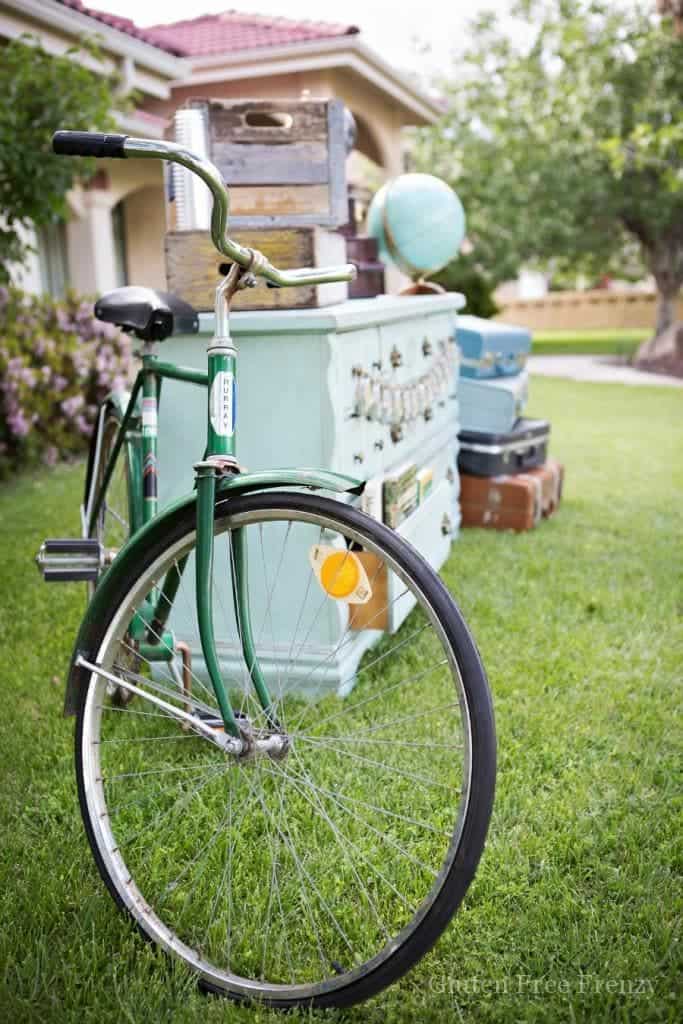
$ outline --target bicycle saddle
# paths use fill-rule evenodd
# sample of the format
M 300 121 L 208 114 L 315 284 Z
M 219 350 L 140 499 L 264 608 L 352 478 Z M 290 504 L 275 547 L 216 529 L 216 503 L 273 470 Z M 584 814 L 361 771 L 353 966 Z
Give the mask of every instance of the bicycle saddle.
M 190 305 L 174 295 L 144 287 L 128 286 L 119 288 L 104 295 L 96 302 L 94 309 L 95 317 L 101 321 L 114 324 L 146 341 L 162 341 L 174 333 L 198 333 L 199 323 L 197 313 Z

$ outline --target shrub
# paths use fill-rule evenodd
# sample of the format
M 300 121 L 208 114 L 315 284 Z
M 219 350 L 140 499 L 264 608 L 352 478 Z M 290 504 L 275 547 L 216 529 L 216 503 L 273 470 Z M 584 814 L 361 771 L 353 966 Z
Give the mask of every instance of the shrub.
M 96 419 L 98 405 L 111 389 L 124 386 L 129 374 L 131 358 L 131 340 L 117 329 L 94 319 L 91 304 L 71 294 L 61 303 L 45 296 L 25 295 L 16 288 L 0 287 L 0 473 L 5 476 L 9 471 L 41 460 L 49 464 L 78 454 L 86 448 Z
M 463 312 L 480 317 L 489 318 L 495 316 L 499 309 L 493 298 L 494 283 L 477 263 L 469 255 L 461 254 L 444 268 L 429 279 L 439 284 L 448 292 L 460 292 L 465 295 L 467 302 Z

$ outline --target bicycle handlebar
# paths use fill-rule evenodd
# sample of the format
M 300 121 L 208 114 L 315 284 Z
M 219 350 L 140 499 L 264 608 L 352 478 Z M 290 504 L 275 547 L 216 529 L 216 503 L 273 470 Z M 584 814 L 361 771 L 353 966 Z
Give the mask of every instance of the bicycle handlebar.
M 103 158 L 153 158 L 179 163 L 202 179 L 211 191 L 213 198 L 211 222 L 211 236 L 215 248 L 230 261 L 238 264 L 251 273 L 262 277 L 276 287 L 285 287 L 353 281 L 358 271 L 353 264 L 324 268 L 301 268 L 283 271 L 273 266 L 260 251 L 242 246 L 227 236 L 229 213 L 229 193 L 217 168 L 210 161 L 202 159 L 180 145 L 157 140 L 151 140 L 129 137 L 124 135 L 87 132 L 59 131 L 53 135 L 53 152 L 63 155 Z

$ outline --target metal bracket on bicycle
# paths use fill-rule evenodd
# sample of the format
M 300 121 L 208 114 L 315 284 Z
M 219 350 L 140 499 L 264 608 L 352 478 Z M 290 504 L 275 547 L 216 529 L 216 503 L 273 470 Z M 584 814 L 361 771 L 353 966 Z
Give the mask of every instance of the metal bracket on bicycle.
M 212 475 L 220 477 L 238 474 L 242 471 L 237 460 L 234 456 L 222 455 L 214 455 L 198 462 L 193 465 L 194 472 L 196 477 L 208 475 Z

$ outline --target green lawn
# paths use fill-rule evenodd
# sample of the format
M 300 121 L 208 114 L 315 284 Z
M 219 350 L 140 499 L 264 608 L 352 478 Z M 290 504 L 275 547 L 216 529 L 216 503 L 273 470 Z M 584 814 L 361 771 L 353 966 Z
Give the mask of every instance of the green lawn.
M 4 585 L 0 599 L 0 641 L 6 702 L 0 722 L 2 777 L 0 871 L 0 1020 L 11 1022 L 222 1022 L 322 1020 L 377 1024 L 420 1022 L 678 1022 L 683 1016 L 680 983 L 681 861 L 680 702 L 683 655 L 683 459 L 683 391 L 580 384 L 534 378 L 532 413 L 553 419 L 552 453 L 568 467 L 565 500 L 559 515 L 525 536 L 466 531 L 443 572 L 479 642 L 494 693 L 499 741 L 499 784 L 488 848 L 463 908 L 435 949 L 407 978 L 369 1004 L 344 1014 L 290 1014 L 286 1018 L 202 997 L 187 976 L 143 943 L 114 909 L 92 862 L 78 814 L 72 765 L 72 723 L 60 717 L 64 673 L 83 604 L 82 586 L 48 588 L 39 579 L 31 560 L 42 538 L 76 531 L 82 468 L 62 468 L 3 487 L 0 496 Z
M 652 332 L 645 329 L 627 329 L 605 330 L 596 329 L 583 331 L 567 331 L 533 332 L 532 354 L 556 355 L 567 354 L 604 354 L 626 356 L 631 356 L 643 340 L 650 336 Z

